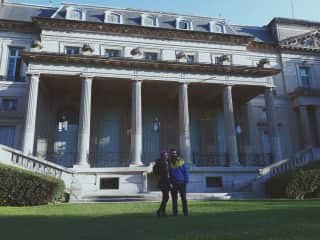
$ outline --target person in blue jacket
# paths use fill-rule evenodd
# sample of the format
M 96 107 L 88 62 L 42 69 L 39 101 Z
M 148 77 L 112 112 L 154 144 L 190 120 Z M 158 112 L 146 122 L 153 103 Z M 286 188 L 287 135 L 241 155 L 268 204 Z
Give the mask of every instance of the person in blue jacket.
M 189 181 L 189 176 L 187 167 L 183 159 L 179 157 L 177 152 L 175 149 L 171 149 L 170 153 L 171 157 L 170 162 L 170 182 L 172 186 L 171 190 L 171 194 L 173 207 L 173 216 L 177 216 L 178 214 L 178 203 L 177 205 L 178 197 L 178 192 L 180 196 L 182 203 L 184 216 L 188 216 L 187 196 L 187 185 Z

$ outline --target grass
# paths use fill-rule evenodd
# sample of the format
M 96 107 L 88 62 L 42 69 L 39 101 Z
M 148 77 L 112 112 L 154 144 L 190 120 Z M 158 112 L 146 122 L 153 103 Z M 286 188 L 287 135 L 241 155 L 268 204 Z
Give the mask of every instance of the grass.
M 320 201 L 315 200 L 303 201 L 268 201 L 236 201 L 190 202 L 190 217 L 181 216 L 162 219 L 156 218 L 154 213 L 159 204 L 154 203 L 88 204 L 60 204 L 36 207 L 17 208 L 13 207 L 0 207 L 0 238 L 4 240 L 14 240 L 18 239 L 31 240 L 70 240 L 74 239 L 81 240 L 111 239 L 116 240 L 122 239 L 133 240 L 138 239 L 159 240 L 157 239 L 176 240 L 232 240 L 236 239 L 243 240 L 319 240 L 320 232 Z M 172 211 L 168 205 L 168 214 Z

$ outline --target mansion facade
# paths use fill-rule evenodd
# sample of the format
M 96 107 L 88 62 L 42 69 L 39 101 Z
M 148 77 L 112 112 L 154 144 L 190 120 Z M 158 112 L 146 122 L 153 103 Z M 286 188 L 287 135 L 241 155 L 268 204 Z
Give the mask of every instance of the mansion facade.
M 256 178 L 259 169 L 288 158 L 308 147 L 320 147 L 320 45 L 320 22 L 279 18 L 275 18 L 266 26 L 242 26 L 229 24 L 224 19 L 167 13 L 72 4 L 61 4 L 59 8 L 10 3 L 1 3 L 0 11 L 0 144 L 20 150 L 25 154 L 49 161 L 77 172 L 77 184 L 83 195 L 150 192 L 156 189 L 151 167 L 162 149 L 177 149 L 189 166 L 191 175 L 189 187 L 190 192 L 210 192 L 241 191 Z

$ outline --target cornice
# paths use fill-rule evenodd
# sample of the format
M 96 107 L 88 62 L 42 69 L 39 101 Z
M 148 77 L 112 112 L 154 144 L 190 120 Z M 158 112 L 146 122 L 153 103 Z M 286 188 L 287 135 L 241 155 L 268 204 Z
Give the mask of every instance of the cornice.
M 32 33 L 39 33 L 40 31 L 40 29 L 32 22 L 15 21 L 9 20 L 5 20 L 1 19 L 0 22 L 0 31 L 13 32 Z
M 253 37 L 240 35 L 228 34 L 211 33 L 207 32 L 191 31 L 172 29 L 159 28 L 139 26 L 134 26 L 122 24 L 101 23 L 84 21 L 77 21 L 61 19 L 51 19 L 35 17 L 34 16 L 33 21 L 42 29 L 66 30 L 92 32 L 100 32 L 112 34 L 121 34 L 125 35 L 142 37 L 147 37 L 157 39 L 183 40 L 194 41 L 227 43 L 237 45 L 246 45 L 250 42 L 254 40 Z
M 149 61 L 126 58 L 110 58 L 98 56 L 70 55 L 53 53 L 43 52 L 39 52 L 35 53 L 31 52 L 23 52 L 22 55 L 23 60 L 27 63 L 39 62 L 44 63 L 74 64 L 81 65 L 86 65 L 107 66 L 129 68 L 138 69 L 136 68 L 144 69 L 165 71 L 184 72 L 189 72 L 201 74 L 210 74 L 223 75 L 238 76 L 253 77 L 255 78 L 272 76 L 278 74 L 281 70 L 273 68 L 264 68 L 248 66 L 234 65 L 201 64 L 192 64 L 164 61 Z

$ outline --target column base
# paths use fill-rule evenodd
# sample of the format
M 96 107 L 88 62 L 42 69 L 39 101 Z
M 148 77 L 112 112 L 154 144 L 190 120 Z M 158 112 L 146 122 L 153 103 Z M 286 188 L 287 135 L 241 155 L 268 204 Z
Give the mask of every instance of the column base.
M 146 166 L 142 163 L 139 163 L 135 164 L 131 164 L 130 163 L 129 168 L 141 167 L 143 167 Z

